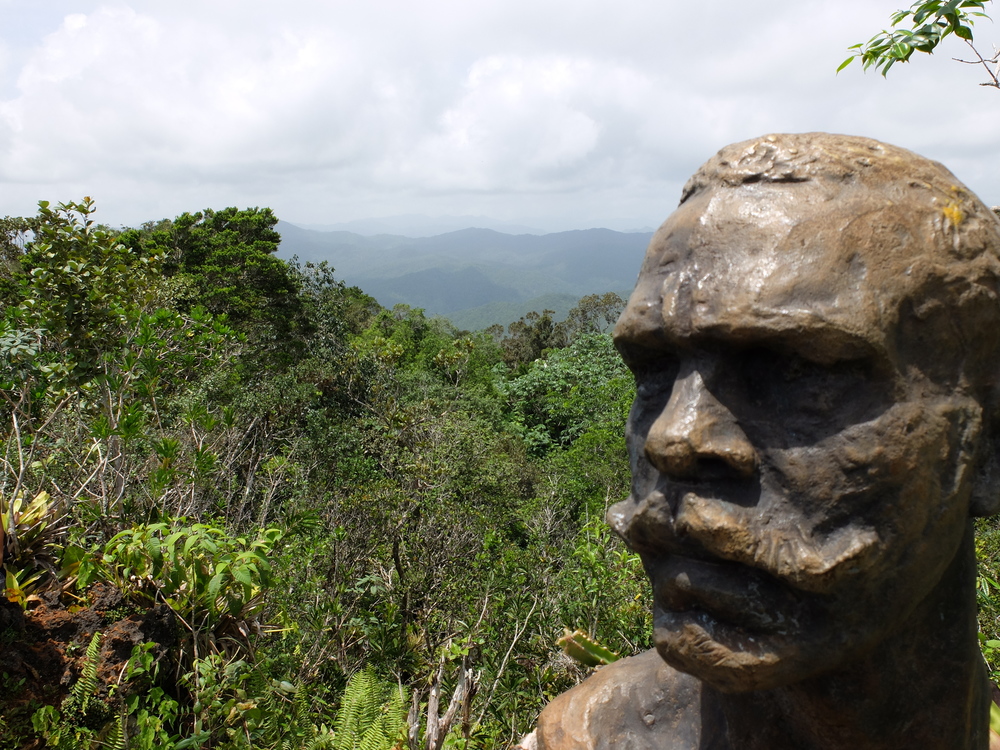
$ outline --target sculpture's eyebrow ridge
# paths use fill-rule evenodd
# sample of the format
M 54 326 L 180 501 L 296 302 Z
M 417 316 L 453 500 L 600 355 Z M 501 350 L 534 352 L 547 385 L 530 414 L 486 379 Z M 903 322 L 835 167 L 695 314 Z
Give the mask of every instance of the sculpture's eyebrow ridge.
M 841 325 L 838 321 L 826 319 L 813 314 L 778 316 L 748 321 L 714 321 L 695 326 L 682 333 L 668 325 L 664 325 L 664 333 L 671 345 L 681 348 L 690 346 L 763 347 L 797 355 L 819 364 L 831 364 L 842 361 L 868 359 L 887 365 L 890 361 L 884 342 L 878 332 L 873 331 L 866 335 Z
M 892 362 L 882 335 L 875 329 L 863 332 L 847 326 L 840 321 L 803 310 L 785 311 L 749 316 L 724 316 L 720 319 L 693 321 L 686 317 L 682 320 L 663 317 L 657 305 L 631 307 L 622 318 L 615 332 L 615 344 L 627 363 L 638 362 L 669 352 L 677 353 L 696 348 L 734 347 L 741 348 L 762 347 L 797 355 L 822 365 L 851 360 L 867 359 L 882 367 L 891 367 Z

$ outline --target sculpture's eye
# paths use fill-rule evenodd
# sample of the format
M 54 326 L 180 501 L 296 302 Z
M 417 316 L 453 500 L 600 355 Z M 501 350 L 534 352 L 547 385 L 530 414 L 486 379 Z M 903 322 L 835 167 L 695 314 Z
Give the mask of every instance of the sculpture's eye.
M 837 431 L 849 424 L 871 419 L 891 402 L 887 389 L 873 371 L 871 363 L 863 359 L 826 364 L 816 363 L 794 354 L 761 348 L 741 352 L 732 364 L 733 386 L 742 396 L 738 398 L 753 415 L 752 419 L 759 423 L 782 424 L 786 429 L 792 425 L 817 437 Z
M 636 397 L 638 401 L 658 402 L 669 398 L 671 392 L 678 373 L 679 365 L 677 359 L 672 356 L 662 354 L 645 358 L 640 362 L 636 362 L 630 365 L 635 377 L 636 389 Z
M 734 372 L 740 376 L 745 394 L 752 405 L 760 408 L 784 410 L 792 406 L 801 394 L 802 389 L 806 382 L 815 380 L 817 375 L 816 366 L 804 360 L 800 357 L 762 348 L 757 348 L 742 352 L 733 365 Z
M 649 401 L 668 397 L 672 389 L 676 375 L 676 366 L 636 375 L 636 393 L 637 399 Z
M 626 365 L 632 372 L 635 378 L 637 400 L 645 401 L 656 400 L 669 395 L 675 381 L 679 367 L 678 359 L 674 352 L 666 349 L 653 349 L 628 342 L 618 341 L 616 345 Z

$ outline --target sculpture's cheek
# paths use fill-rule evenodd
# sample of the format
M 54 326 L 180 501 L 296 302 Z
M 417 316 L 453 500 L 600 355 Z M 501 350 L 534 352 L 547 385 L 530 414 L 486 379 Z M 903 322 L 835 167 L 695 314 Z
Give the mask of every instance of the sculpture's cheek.
M 831 560 L 823 581 L 802 573 L 794 584 L 813 591 L 850 589 L 854 597 L 865 591 L 881 592 L 883 578 L 899 579 L 899 569 L 918 565 L 931 577 L 950 560 L 962 536 L 968 512 L 968 471 L 972 453 L 967 448 L 978 429 L 978 411 L 960 399 L 941 399 L 933 402 L 917 401 L 897 403 L 875 420 L 853 426 L 816 445 L 766 454 L 763 463 L 762 494 L 758 515 L 766 524 L 798 529 L 810 548 L 821 555 L 838 553 L 847 538 L 870 541 L 847 565 Z M 903 585 L 902 596 L 920 595 Z
M 797 512 L 811 519 L 813 524 L 827 524 L 843 515 L 845 522 L 875 523 L 887 511 L 898 512 L 898 500 L 905 500 L 907 516 L 924 516 L 946 498 L 940 498 L 942 484 L 948 485 L 962 459 L 962 434 L 968 411 L 950 400 L 930 405 L 920 402 L 897 403 L 875 420 L 852 426 L 814 445 L 762 452 L 763 483 L 769 490 L 763 499 L 773 507 L 763 509 L 772 512 L 784 507 L 787 512 Z

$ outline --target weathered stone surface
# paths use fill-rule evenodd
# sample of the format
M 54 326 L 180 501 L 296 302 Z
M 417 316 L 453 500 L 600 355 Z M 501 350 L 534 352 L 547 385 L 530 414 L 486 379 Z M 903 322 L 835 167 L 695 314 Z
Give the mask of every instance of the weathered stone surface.
M 711 721 L 705 721 L 701 704 L 702 683 L 689 675 L 672 670 L 653 649 L 640 655 L 620 660 L 603 668 L 575 689 L 560 695 L 541 716 L 537 730 L 538 747 L 565 750 L 610 750 L 614 748 L 630 748 L 636 750 L 680 750 L 716 747 L 724 728 L 724 719 L 720 714 Z
M 850 750 L 918 747 L 951 750 L 987 748 L 988 686 L 975 631 L 975 570 L 971 517 L 997 512 L 1000 465 L 1000 220 L 939 164 L 871 139 L 816 134 L 767 136 L 724 148 L 687 183 L 680 206 L 653 237 L 635 290 L 615 330 L 616 344 L 635 375 L 639 392 L 626 429 L 633 475 L 631 496 L 608 511 L 611 525 L 642 558 L 654 591 L 654 642 L 664 664 L 647 655 L 607 668 L 551 704 L 539 721 L 539 750 L 610 747 L 756 750 Z

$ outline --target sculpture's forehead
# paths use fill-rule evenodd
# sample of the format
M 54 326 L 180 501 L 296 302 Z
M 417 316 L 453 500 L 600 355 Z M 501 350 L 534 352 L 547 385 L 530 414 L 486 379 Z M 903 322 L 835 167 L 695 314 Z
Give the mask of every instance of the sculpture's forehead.
M 822 361 L 885 351 L 887 333 L 894 322 L 896 303 L 906 293 L 907 262 L 919 248 L 906 219 L 891 202 L 883 202 L 866 193 L 863 201 L 845 200 L 842 194 L 833 202 L 820 186 L 791 185 L 748 186 L 708 191 L 684 204 L 653 237 L 637 285 L 615 334 L 620 338 L 664 337 L 674 343 L 709 338 L 741 345 L 764 339 L 785 341 L 801 352 Z

